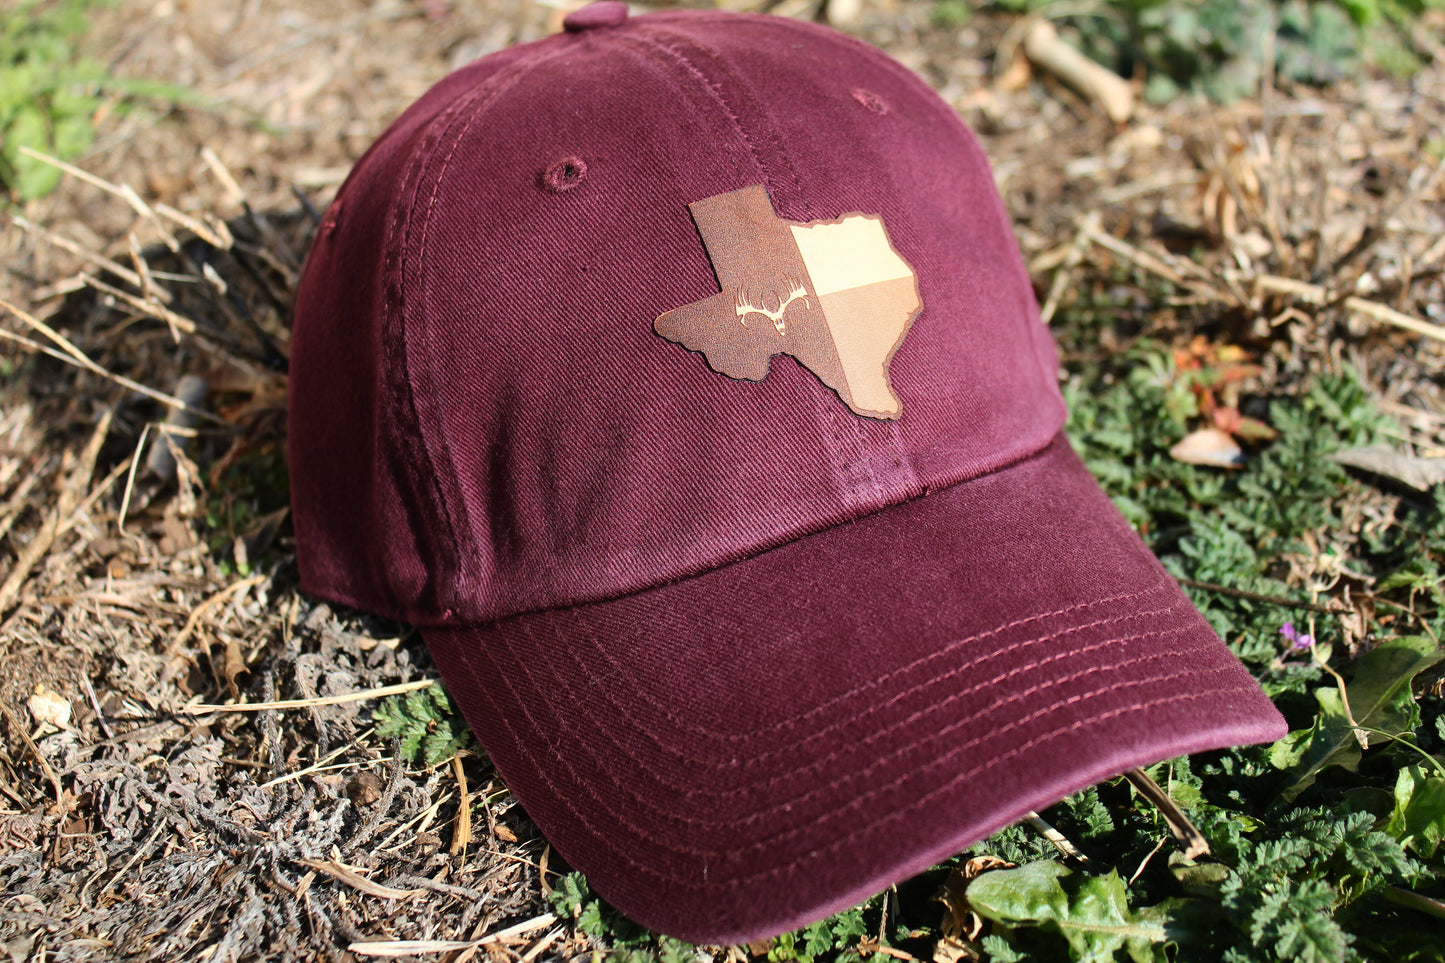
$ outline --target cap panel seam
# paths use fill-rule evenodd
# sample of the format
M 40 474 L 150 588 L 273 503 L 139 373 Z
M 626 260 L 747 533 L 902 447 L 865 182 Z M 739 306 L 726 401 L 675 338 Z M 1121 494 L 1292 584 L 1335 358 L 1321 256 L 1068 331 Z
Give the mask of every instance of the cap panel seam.
M 469 95 L 452 102 L 427 125 L 405 168 L 397 198 L 392 209 L 385 238 L 384 295 L 386 307 L 382 328 L 384 374 L 388 398 L 395 402 L 397 414 L 388 419 L 383 430 L 392 436 L 387 440 L 400 446 L 405 455 L 399 472 L 414 493 L 431 490 L 432 499 L 402 497 L 402 503 L 423 514 L 432 527 L 442 529 L 437 548 L 446 555 L 444 566 L 452 574 L 459 568 L 459 553 L 452 522 L 434 471 L 423 470 L 430 464 L 416 407 L 408 357 L 406 275 L 408 258 L 405 246 L 407 226 L 415 212 L 414 202 L 425 164 L 451 118 L 471 100 Z M 435 596 L 440 579 L 433 566 L 426 566 L 429 591 Z M 496 80 L 495 75 L 487 78 L 473 96 Z
M 724 78 L 732 88 L 743 93 L 757 113 L 767 118 L 775 135 L 780 131 L 765 103 L 744 79 L 731 69 L 722 53 L 688 36 L 671 31 L 655 29 L 654 33 L 670 42 L 640 38 L 651 47 L 668 55 L 701 84 L 718 104 L 749 148 L 766 184 L 771 183 L 776 170 L 767 164 L 739 114 L 730 102 L 721 82 L 701 67 L 697 59 L 681 48 L 687 47 L 706 56 L 712 69 Z M 820 395 L 810 399 L 815 420 L 824 438 L 833 442 L 825 446 L 836 483 L 846 506 L 855 512 L 857 499 L 848 480 L 852 475 L 838 448 L 852 452 L 851 465 L 862 466 L 867 473 L 866 488 L 874 505 L 890 503 L 888 490 L 867 459 L 872 446 L 864 436 L 856 415 L 842 421 L 828 397 Z M 796 161 L 792 158 L 782 137 L 773 136 L 781 172 L 786 174 L 791 200 L 800 205 L 808 221 L 817 220 L 817 213 L 803 189 Z M 908 464 L 891 429 L 888 444 L 902 463 Z M 910 465 L 909 474 L 913 481 L 905 490 L 922 487 Z M 838 429 L 840 425 L 849 438 L 841 439 Z M 757 22 L 771 24 L 772 20 L 764 19 Z
M 862 468 L 867 474 L 866 488 L 875 505 L 887 505 L 895 501 L 890 496 L 890 489 L 870 463 L 869 455 L 879 443 L 867 438 L 860 418 L 844 414 L 831 405 L 820 405 L 817 409 L 820 422 L 833 429 L 832 436 L 837 439 L 839 430 L 846 432 L 852 444 L 848 446 L 857 455 L 845 466 L 830 452 L 841 487 L 846 493 L 852 486 L 845 480 L 853 477 L 853 469 Z M 773 115 L 767 100 L 756 93 L 746 78 L 734 71 L 720 52 L 690 37 L 669 34 L 681 43 L 689 45 L 708 56 L 733 86 L 745 93 L 758 113 L 767 118 L 775 134 L 781 129 Z M 777 150 L 790 175 L 793 198 L 801 207 L 807 221 L 818 220 L 819 212 L 809 200 L 798 174 L 798 166 L 783 137 L 776 136 Z M 904 491 L 921 491 L 922 483 L 902 447 L 894 426 L 890 425 L 874 426 L 885 434 L 887 447 L 907 471 L 908 477 L 901 486 Z M 759 25 L 786 29 L 795 22 L 786 18 L 757 16 L 748 18 Z M 829 31 L 823 35 L 832 40 L 847 36 Z M 839 210 L 822 213 L 831 219 L 846 212 Z M 674 54 L 694 64 L 682 51 L 673 50 Z M 705 19 L 715 21 L 723 18 L 711 17 Z M 716 96 L 723 97 L 720 88 Z
M 416 289 L 410 301 L 405 293 L 411 282 L 421 289 L 431 219 L 439 192 L 459 144 L 476 120 L 501 94 L 537 66 L 558 56 L 565 47 L 518 61 L 490 77 L 438 117 L 425 148 L 417 151 L 407 180 L 414 181 L 402 195 L 414 201 L 429 177 L 433 184 L 422 210 L 410 203 L 405 206 L 405 223 L 400 246 L 387 242 L 395 257 L 397 316 L 395 347 L 406 373 L 426 382 L 420 387 L 434 404 L 436 379 L 430 374 L 436 367 L 425 313 L 424 294 Z M 398 371 L 411 423 L 402 435 L 409 453 L 408 470 L 433 491 L 451 553 L 450 579 L 438 588 L 440 606 L 448 611 L 459 591 L 474 583 L 475 553 L 463 553 L 453 500 L 464 502 L 456 482 L 456 465 L 443 455 L 448 472 L 437 471 L 437 460 L 429 453 L 417 398 L 419 387 Z M 450 137 L 451 142 L 439 168 L 432 173 L 435 152 Z M 409 363 L 413 352 L 426 352 L 426 363 L 414 366 Z M 415 251 L 409 243 L 418 230 Z M 468 538 L 475 547 L 476 538 Z M 421 342 L 414 343 L 413 333 Z
M 992 211 L 1004 233 L 1013 239 L 1012 222 L 994 180 L 994 172 L 976 135 L 968 129 L 955 109 L 918 75 L 876 48 L 850 35 L 838 33 L 842 40 L 874 63 L 928 95 L 923 98 L 929 108 L 951 125 L 962 126 L 967 135 L 964 139 L 976 165 L 985 173 L 992 188 Z M 1032 281 L 1021 258 L 1013 258 L 1011 266 L 1017 281 L 1017 290 L 1030 293 L 1022 295 L 1025 333 L 1033 350 L 1032 355 L 1044 377 L 1045 384 L 1057 390 L 1057 372 L 1049 369 L 1043 364 L 1044 351 L 1039 338 L 1049 330 L 1029 307 L 1028 301 L 1032 299 Z M 787 19 L 785 29 L 790 28 L 799 33 L 816 34 L 823 29 L 815 25 Z M 1060 412 L 1059 427 L 1067 420 L 1061 399 L 1055 398 Z

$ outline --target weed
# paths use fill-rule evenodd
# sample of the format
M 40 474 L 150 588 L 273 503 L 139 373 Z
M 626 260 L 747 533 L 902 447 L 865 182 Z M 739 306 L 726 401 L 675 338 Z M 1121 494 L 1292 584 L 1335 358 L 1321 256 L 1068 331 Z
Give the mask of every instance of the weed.
M 22 200 L 42 197 L 59 182 L 60 171 L 20 152 L 22 145 L 66 159 L 76 157 L 90 146 L 95 134 L 90 118 L 102 104 L 98 92 L 102 70 L 99 65 L 78 55 L 74 42 L 84 32 L 87 10 L 102 0 L 65 0 L 47 4 L 27 2 L 0 16 L 0 145 L 0 181 Z
M 441 765 L 463 750 L 477 751 L 474 740 L 463 719 L 443 687 L 439 684 L 402 695 L 388 697 L 374 712 L 377 735 L 384 739 L 399 739 L 400 755 L 411 764 L 419 761 L 429 768 Z
M 21 202 L 45 196 L 60 182 L 60 170 L 21 151 L 22 146 L 66 160 L 81 156 L 95 140 L 94 118 L 104 104 L 104 94 L 113 95 L 116 113 L 124 113 L 131 99 L 150 99 L 172 106 L 180 104 L 211 106 L 207 99 L 185 88 L 165 83 L 110 75 L 101 64 L 80 54 L 78 44 L 87 28 L 87 15 L 112 0 L 26 0 L 0 15 L 0 185 Z

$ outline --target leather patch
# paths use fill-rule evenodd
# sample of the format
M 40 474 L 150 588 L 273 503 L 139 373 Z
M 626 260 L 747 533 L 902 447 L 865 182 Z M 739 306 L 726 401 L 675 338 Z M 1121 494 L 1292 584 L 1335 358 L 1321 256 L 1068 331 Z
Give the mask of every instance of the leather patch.
M 880 218 L 852 211 L 833 221 L 796 222 L 777 217 L 764 186 L 755 185 L 695 202 L 689 206 L 722 289 L 719 294 L 666 311 L 654 321 L 654 330 L 664 338 L 703 354 L 712 369 L 734 379 L 760 381 L 767 376 L 773 355 L 790 354 L 860 416 L 896 420 L 902 407 L 890 384 L 888 365 L 921 308 L 915 274 L 892 247 Z

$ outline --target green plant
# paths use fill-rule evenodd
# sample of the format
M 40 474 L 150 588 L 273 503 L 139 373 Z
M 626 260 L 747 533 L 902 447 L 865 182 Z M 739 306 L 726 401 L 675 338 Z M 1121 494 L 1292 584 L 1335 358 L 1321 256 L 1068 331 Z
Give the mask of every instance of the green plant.
M 87 29 L 87 17 L 98 7 L 110 4 L 113 0 L 25 0 L 0 14 L 0 186 L 22 202 L 47 195 L 59 182 L 62 173 L 52 165 L 26 154 L 24 147 L 65 160 L 77 158 L 93 144 L 95 134 L 94 119 L 106 93 L 114 94 L 116 112 L 123 113 L 134 98 L 157 100 L 169 106 L 184 104 L 210 106 L 209 100 L 180 86 L 144 79 L 112 76 L 101 64 L 81 54 L 78 43 Z
M 402 758 L 414 764 L 419 760 L 427 767 L 434 767 L 446 762 L 462 750 L 476 751 L 473 737 L 449 696 L 440 684 L 430 686 L 407 694 L 388 697 L 373 713 L 377 736 L 386 739 L 398 739 Z
M 60 171 L 21 152 L 24 146 L 65 159 L 76 157 L 91 145 L 94 135 L 92 116 L 100 106 L 99 87 L 103 72 L 99 64 L 79 56 L 75 42 L 85 29 L 86 12 L 102 0 L 62 0 L 52 3 L 25 2 L 0 17 L 0 173 L 0 181 L 23 201 L 43 196 L 58 183 Z

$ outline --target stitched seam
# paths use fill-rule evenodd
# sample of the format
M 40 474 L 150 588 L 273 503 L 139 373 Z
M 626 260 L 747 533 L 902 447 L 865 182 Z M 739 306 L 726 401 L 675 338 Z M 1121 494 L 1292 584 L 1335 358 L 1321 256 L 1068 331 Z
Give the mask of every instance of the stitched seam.
M 812 407 L 824 437 L 827 454 L 845 506 L 856 513 L 860 500 L 865 509 L 889 503 L 889 490 L 868 458 L 877 449 L 865 436 L 860 417 L 849 410 L 841 413 L 836 409 L 841 400 L 832 398 L 833 389 L 820 384 L 824 391 L 817 395 Z M 817 213 L 802 189 L 797 165 L 779 134 L 780 128 L 766 107 L 766 103 L 736 71 L 732 70 L 721 53 L 685 35 L 659 30 L 671 43 L 647 41 L 650 45 L 670 55 L 713 96 L 748 146 L 766 184 L 771 178 L 772 170 L 764 164 L 755 143 L 718 83 L 680 47 L 686 46 L 705 55 L 715 73 L 726 78 L 732 87 L 743 92 L 757 112 L 768 118 L 782 171 L 788 178 L 791 197 L 801 206 L 807 221 L 816 219 Z M 886 448 L 903 463 L 909 463 L 896 436 L 890 436 Z M 858 484 L 849 482 L 860 469 L 867 476 Z M 855 485 L 872 498 L 860 499 L 855 492 Z M 917 478 L 910 465 L 908 475 L 916 484 Z
M 691 788 L 669 781 L 662 770 L 650 764 L 612 736 L 608 727 L 597 727 L 600 737 L 666 787 L 684 798 L 708 797 L 722 798 L 769 789 L 781 782 L 824 768 L 858 746 L 866 746 L 877 741 L 896 729 L 907 727 L 922 718 L 990 687 L 1001 685 L 1023 672 L 1036 670 L 1057 661 L 1077 657 L 1122 643 L 1181 633 L 1187 626 L 1180 625 L 1106 640 L 1078 649 L 1056 654 L 1031 665 L 1014 669 L 1002 675 L 954 692 L 886 727 L 869 734 L 854 745 L 836 748 L 806 765 L 717 791 Z M 751 765 L 770 757 L 791 751 L 843 725 L 863 719 L 896 700 L 869 707 L 854 717 L 837 720 L 826 727 L 780 749 L 749 758 L 745 763 Z M 1002 702 L 993 703 L 979 712 L 987 712 L 1052 685 L 1063 684 L 1092 673 L 1114 669 L 1106 664 L 1039 683 Z M 714 761 L 687 757 L 661 744 L 648 730 L 646 736 L 660 748 L 688 762 L 719 771 L 734 767 L 716 765 Z M 950 671 L 912 689 L 907 694 L 920 693 L 952 678 L 958 672 Z M 718 821 L 675 816 L 657 809 L 665 817 L 700 825 L 719 825 Z M 925 744 L 958 726 L 954 722 L 912 745 Z M 902 750 L 878 760 L 857 774 L 861 776 L 906 750 Z M 518 664 L 532 689 L 542 691 L 523 662 Z M 1176 650 L 1146 657 L 1154 658 L 1184 654 L 1187 650 Z M 790 806 L 815 794 L 815 790 L 788 801 Z M 579 691 L 559 683 L 559 688 L 570 694 Z M 625 712 L 622 706 L 608 700 L 612 708 Z M 648 805 L 642 796 L 634 797 Z
M 777 802 L 736 820 L 717 820 L 684 816 L 661 809 L 633 789 L 630 782 L 613 780 L 645 810 L 650 810 L 662 818 L 699 826 L 742 827 L 761 821 L 775 813 L 783 812 L 853 781 L 864 778 L 880 768 L 912 751 L 916 746 L 928 743 L 958 729 L 967 727 L 977 720 L 1045 689 L 1066 684 L 1099 672 L 1117 672 L 1140 663 L 1179 656 L 1188 653 L 1189 647 L 1143 654 L 1111 665 L 1089 667 L 1061 677 L 1042 680 L 1025 689 L 993 702 L 936 730 L 931 730 L 926 737 L 895 749 L 863 767 L 814 786 L 801 794 Z M 1021 720 L 1016 720 L 979 738 L 984 739 L 1010 730 L 1060 706 L 1052 703 Z M 876 741 L 904 728 L 916 720 L 912 717 L 890 723 L 871 734 L 866 741 Z M 765 790 L 795 775 L 794 769 L 758 782 L 757 786 Z M 820 759 L 824 767 L 849 751 L 840 747 Z M 661 780 L 658 769 L 632 757 L 640 769 Z M 963 697 L 964 693 L 956 693 L 939 701 L 933 708 L 945 706 Z M 530 710 L 524 706 L 523 711 L 532 727 L 540 730 Z M 695 790 L 683 796 L 698 795 Z M 1176 629 L 1171 635 L 1180 635 Z
M 1137 592 L 1111 596 L 1021 618 L 984 632 L 950 642 L 943 647 L 863 682 L 831 697 L 791 718 L 779 720 L 761 728 L 741 733 L 721 732 L 694 724 L 672 713 L 669 708 L 643 689 L 634 690 L 663 713 L 665 719 L 682 731 L 734 742 L 738 742 L 790 729 L 838 704 L 883 685 L 895 678 L 942 657 L 959 647 L 994 637 L 1010 630 L 1048 619 L 1110 604 L 1129 602 L 1168 589 L 1165 584 Z M 605 649 L 594 644 L 594 651 L 624 678 L 628 673 Z M 1061 631 L 1092 627 L 1128 619 L 1132 616 L 1116 616 Z
M 595 840 L 619 856 L 622 861 L 641 874 L 684 888 L 698 890 L 720 886 L 731 888 L 797 871 L 803 860 L 812 860 L 850 843 L 853 839 L 911 814 L 961 783 L 974 778 L 1045 741 L 1121 715 L 1238 690 L 1236 686 L 1228 685 L 1189 693 L 1177 693 L 1131 706 L 1126 706 L 1056 728 L 1002 754 L 988 758 L 982 765 L 964 770 L 907 805 L 871 821 L 863 832 L 848 835 L 807 853 L 799 862 L 732 878 L 720 883 L 699 884 L 694 876 L 676 876 L 658 871 L 636 860 L 629 851 L 615 844 L 571 803 L 570 797 L 550 777 L 546 766 L 535 765 L 531 767 L 555 798 Z M 953 749 L 915 772 L 936 768 L 980 742 L 1026 724 L 1032 717 L 1127 687 L 1138 687 L 1185 678 L 1198 678 L 1202 673 L 1190 671 L 1140 680 L 1130 680 L 1077 695 L 1032 714 L 1029 720 L 1020 720 Z M 747 850 L 706 851 L 681 848 L 658 843 L 653 836 L 630 824 L 595 796 L 604 811 L 626 828 L 666 850 L 684 856 L 732 855 Z M 852 798 L 845 806 L 830 815 L 837 816 L 882 791 L 885 786 Z M 748 848 L 773 845 L 777 840 L 808 828 L 802 825 Z M 478 687 L 495 711 L 498 707 L 484 685 Z M 516 745 L 534 764 L 537 758 L 524 748 L 525 742 L 519 740 Z M 554 751 L 552 756 L 570 773 L 565 757 Z M 504 713 L 497 712 L 498 719 L 516 736 Z M 1226 667 L 1209 672 L 1229 672 Z
M 1006 653 L 1004 649 L 998 649 L 953 667 L 941 674 L 897 692 L 885 701 L 867 704 L 859 713 L 837 719 L 785 746 L 749 757 L 742 765 L 755 765 L 825 735 L 849 723 L 891 706 L 934 685 L 938 681 L 954 678 Z M 1039 646 L 1076 632 L 1158 615 L 1168 616 L 1175 612 L 1175 607 L 1164 607 L 1067 627 L 1035 639 L 1027 640 L 1009 648 L 1006 652 L 1013 653 Z M 704 731 L 734 744 L 749 741 L 762 734 L 793 728 L 802 717 L 796 717 L 786 725 L 775 723 L 765 730 L 720 734 Z M 650 703 L 661 712 L 666 720 L 683 731 L 699 732 L 672 713 L 646 689 L 634 688 L 631 693 Z M 663 743 L 649 728 L 646 735 L 658 748 L 688 762 L 718 768 L 712 759 L 688 756 Z M 952 642 L 914 663 L 921 665 L 953 650 L 988 637 L 980 635 Z M 1001 684 L 1014 676 L 1075 653 L 1071 651 L 1050 656 L 1039 663 L 1017 667 L 993 681 Z M 850 692 L 834 696 L 809 711 L 821 715 L 821 710 L 845 702 L 857 690 L 873 684 L 871 679 Z M 610 686 L 602 686 L 598 691 L 606 703 L 620 711 L 626 708 L 613 694 Z M 585 668 L 570 646 L 559 647 L 579 669 Z M 878 683 L 896 676 L 905 670 L 891 670 L 877 679 Z M 1096 644 L 1076 651 L 1087 652 L 1121 639 Z M 557 682 L 563 689 L 569 688 L 564 682 Z M 1137 635 L 1125 637 L 1131 639 L 1145 637 Z
M 420 429 L 420 415 L 416 405 L 414 385 L 402 372 L 410 369 L 406 312 L 408 268 L 412 260 L 404 242 L 403 220 L 409 225 L 414 212 L 413 206 L 408 202 L 395 205 L 387 235 L 387 249 L 393 253 L 390 269 L 395 279 L 392 314 L 395 319 L 392 343 L 383 347 L 387 356 L 397 359 L 388 365 L 388 377 L 393 391 L 404 405 L 409 428 L 396 434 L 408 455 L 405 470 L 415 490 L 430 489 L 436 506 L 433 517 L 439 517 L 445 528 L 445 541 L 453 561 L 450 568 L 454 576 L 461 565 L 454 519 L 446 503 L 436 470 L 424 471 L 421 466 L 431 464 Z M 444 137 L 458 114 L 476 97 L 490 103 L 488 95 L 500 75 L 486 78 L 469 96 L 459 98 L 439 114 L 424 136 L 404 175 L 402 197 L 409 199 L 418 188 L 428 160 L 436 146 Z M 429 579 L 435 580 L 435 573 L 429 573 Z
M 444 113 L 432 143 L 415 161 L 415 176 L 418 182 L 428 175 L 425 171 L 437 146 L 451 136 L 451 143 L 440 167 L 432 177 L 432 188 L 421 216 L 420 235 L 416 250 L 408 255 L 404 248 L 399 257 L 398 308 L 403 310 L 401 329 L 403 343 L 401 350 L 403 360 L 407 360 L 405 315 L 402 306 L 406 301 L 403 290 L 408 279 L 407 266 L 413 261 L 425 263 L 431 221 L 439 191 L 462 139 L 487 107 L 532 69 L 553 59 L 561 53 L 561 48 L 542 56 L 516 62 L 484 81 L 481 89 L 458 101 L 455 110 L 449 109 Z M 407 446 L 413 450 L 413 465 L 427 464 L 432 470 L 424 472 L 445 521 L 454 559 L 454 577 L 461 577 L 463 563 L 457 531 L 455 509 L 444 495 L 441 474 L 427 451 L 421 429 L 422 420 L 417 407 L 415 387 L 408 383 L 406 399 L 416 437 Z M 426 352 L 429 360 L 434 360 L 429 339 L 423 337 L 416 350 Z M 460 130 L 455 130 L 461 114 L 471 108 Z M 456 478 L 455 466 L 449 464 L 450 477 Z M 426 365 L 423 369 L 434 369 L 435 365 Z M 415 460 L 417 453 L 424 457 Z

